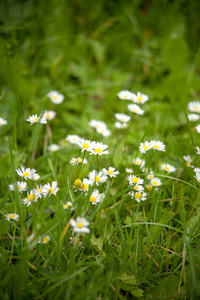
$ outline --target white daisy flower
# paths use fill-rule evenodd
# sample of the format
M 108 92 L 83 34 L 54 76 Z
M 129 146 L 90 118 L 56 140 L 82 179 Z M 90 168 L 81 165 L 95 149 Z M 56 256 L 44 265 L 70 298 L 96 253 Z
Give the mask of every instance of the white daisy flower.
M 89 188 L 89 186 L 91 183 L 89 179 L 85 178 L 84 178 L 81 185 L 80 190 L 84 192 L 85 193 L 87 193 Z
M 151 170 L 147 176 L 147 177 L 149 180 L 153 178 L 154 176 L 154 172 Z
M 132 104 L 128 105 L 128 107 L 129 111 L 139 115 L 143 115 L 144 113 L 144 112 L 138 105 L 134 104 Z
M 186 162 L 186 166 L 189 167 L 190 167 L 192 163 L 192 159 L 191 159 L 190 155 L 185 155 L 187 156 L 183 156 L 183 158 Z
M 158 186 L 162 185 L 162 183 L 160 179 L 155 177 L 153 177 L 150 182 L 151 185 L 154 186 Z
M 111 131 L 106 128 L 100 127 L 98 127 L 97 130 L 97 132 L 104 136 L 105 137 L 107 137 L 111 135 Z
M 78 157 L 79 158 L 73 158 L 68 162 L 72 165 L 77 165 L 81 163 L 83 164 L 87 164 L 87 161 L 84 157 L 84 161 L 82 158 Z
M 17 174 L 27 180 L 27 179 L 31 179 L 35 173 L 36 171 L 35 169 L 25 168 L 23 165 L 20 170 L 20 168 L 16 169 Z
M 136 165 L 140 167 L 141 168 L 143 168 L 145 164 L 145 160 L 141 159 L 138 157 L 136 159 L 132 159 L 134 160 L 132 161 L 134 165 Z
M 51 121 L 54 117 L 55 119 L 56 113 L 57 112 L 51 111 L 45 111 L 43 115 L 43 116 L 46 120 Z
M 197 182 L 200 182 L 200 173 L 196 173 L 196 176 L 194 174 L 195 179 L 196 178 Z
M 161 141 L 153 140 L 149 143 L 151 144 L 151 148 L 153 148 L 155 150 L 161 151 L 165 151 L 165 146 Z
M 199 123 L 196 127 L 197 132 L 200 133 L 200 126 Z
M 9 185 L 10 190 L 13 191 L 17 190 L 21 193 L 27 190 L 27 183 L 22 181 L 23 182 L 18 181 L 17 184 L 13 184 Z
M 92 119 L 89 123 L 89 127 L 90 125 L 91 127 L 96 129 L 101 128 L 107 129 L 105 128 L 107 127 L 106 124 L 102 121 L 100 121 Z
M 85 218 L 77 217 L 76 221 L 73 219 L 70 220 L 70 223 L 74 230 L 74 232 L 88 233 L 90 232 L 89 228 L 87 228 L 89 225 L 90 224 Z
M 7 120 L 4 119 L 0 117 L 0 126 L 7 125 Z
M 133 100 L 133 93 L 127 90 L 123 90 L 121 91 L 116 95 L 122 100 Z
M 131 191 L 133 192 L 129 192 L 129 194 L 131 197 L 131 199 L 135 198 L 135 199 L 139 204 L 141 201 L 145 201 L 147 198 L 147 193 L 137 192 Z
M 95 189 L 94 189 L 89 199 L 89 200 L 93 206 L 94 205 L 95 205 L 99 203 L 103 200 L 105 196 L 104 193 L 101 193 L 100 195 L 99 190 Z
M 123 129 L 127 128 L 127 124 L 126 123 L 116 122 L 115 121 L 114 126 L 119 129 Z
M 142 185 L 140 185 L 136 184 L 133 188 L 135 190 L 139 192 L 143 192 L 144 188 Z
M 126 123 L 130 121 L 131 117 L 128 115 L 121 113 L 116 113 L 115 116 L 116 119 L 121 122 Z
M 174 172 L 176 171 L 174 170 L 176 170 L 174 166 L 169 164 L 170 163 L 165 163 L 161 165 L 160 169 L 165 171 L 169 173 Z
M 128 182 L 129 180 L 129 185 L 131 185 L 135 184 L 140 185 L 144 183 L 144 180 L 139 177 L 138 177 L 134 175 L 129 175 L 127 178 Z
M 65 204 L 63 204 L 63 208 L 66 209 L 70 209 L 68 208 L 72 209 L 73 207 L 72 203 L 70 201 Z
M 25 205 L 29 206 L 33 203 L 31 202 L 37 202 L 39 195 L 38 197 L 38 193 L 37 189 L 32 189 L 31 191 L 27 193 L 27 197 L 25 197 L 22 201 Z
M 200 113 L 200 102 L 198 101 L 191 101 L 193 102 L 189 102 L 188 105 L 188 110 L 195 113 Z
M 37 185 L 36 188 L 38 198 L 41 198 L 43 196 L 42 191 L 43 186 L 41 185 Z
M 5 216 L 7 221 L 14 220 L 20 221 L 17 219 L 19 219 L 19 215 L 15 213 L 9 213 L 11 214 L 7 213 Z
M 195 122 L 195 121 L 199 120 L 200 116 L 197 114 L 188 114 L 188 117 L 189 121 Z
M 66 140 L 67 141 L 72 144 L 77 144 L 80 140 L 81 138 L 77 135 L 67 135 Z
M 73 187 L 75 190 L 75 191 L 80 190 L 82 185 L 82 181 L 80 179 L 76 179 L 74 182 Z
M 57 186 L 57 181 L 53 181 L 51 186 L 50 183 L 45 184 L 42 189 L 42 193 L 44 196 L 55 195 L 56 195 L 57 191 L 58 193 L 59 188 Z
M 46 235 L 48 236 L 39 236 L 38 241 L 38 243 L 47 244 L 50 240 L 51 239 L 50 236 Z
M 42 124 L 46 124 L 47 122 L 46 118 L 43 116 L 37 116 L 37 114 L 33 115 L 32 115 L 27 118 L 26 121 L 29 121 L 31 126 L 32 125 L 35 123 L 39 123 L 38 122 Z
M 31 175 L 30 179 L 34 181 L 37 181 L 40 177 L 40 175 L 36 173 L 35 173 Z
M 104 150 L 108 148 L 108 146 L 102 143 L 98 142 L 93 142 L 92 147 L 87 151 L 91 152 L 90 155 L 95 154 L 93 155 L 98 155 L 109 154 L 109 152 L 107 149 L 106 151 Z
M 131 168 L 125 168 L 126 173 L 134 173 L 133 169 Z
M 196 150 L 198 155 L 200 155 L 200 149 L 197 145 Z
M 146 95 L 139 92 L 137 92 L 136 96 L 134 93 L 133 96 L 133 100 L 132 98 L 133 102 L 140 104 L 142 104 L 149 100 L 149 97 Z
M 100 170 L 97 174 L 95 170 L 91 171 L 93 172 L 90 172 L 88 176 L 91 184 L 92 186 L 95 182 L 97 186 L 98 185 L 100 184 L 98 183 L 106 182 L 107 178 L 107 176 L 101 171 Z
M 93 149 L 94 142 L 90 141 L 91 140 L 86 140 L 83 138 L 82 138 L 76 143 L 77 145 L 81 150 L 81 152 L 86 151 L 91 151 L 89 150 Z
M 195 168 L 193 169 L 195 173 L 200 173 L 200 168 Z
M 64 95 L 59 93 L 56 91 L 52 91 L 48 93 L 47 96 L 48 97 L 49 97 L 52 102 L 56 104 L 61 104 L 64 100 Z
M 109 167 L 108 170 L 105 168 L 102 169 L 102 172 L 107 175 L 111 178 L 116 177 L 119 173 L 119 171 L 116 171 L 114 167 Z
M 152 146 L 151 142 L 145 141 L 144 143 L 140 143 L 139 150 L 141 153 L 145 153 L 146 151 L 151 149 L 152 147 Z
M 56 144 L 52 144 L 50 145 L 49 145 L 47 149 L 51 152 L 58 151 L 56 150 L 60 149 L 60 146 Z

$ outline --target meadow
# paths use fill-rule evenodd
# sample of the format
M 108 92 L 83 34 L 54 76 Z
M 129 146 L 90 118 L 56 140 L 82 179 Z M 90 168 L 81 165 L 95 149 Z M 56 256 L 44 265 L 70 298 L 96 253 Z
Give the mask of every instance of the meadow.
M 200 30 L 199 15 L 200 3 L 195 1 L 100 0 L 71 1 L 57 0 L 0 1 L 0 215 L 0 299 L 81 299 L 92 300 L 145 299 L 200 299 L 200 199 L 199 195 L 200 171 L 200 57 L 199 44 Z

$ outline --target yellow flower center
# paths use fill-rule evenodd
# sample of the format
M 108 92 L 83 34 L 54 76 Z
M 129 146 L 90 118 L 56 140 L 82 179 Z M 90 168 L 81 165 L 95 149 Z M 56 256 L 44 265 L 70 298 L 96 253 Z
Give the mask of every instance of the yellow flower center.
M 138 113 L 138 110 L 136 108 L 135 112 Z
M 48 113 L 45 115 L 46 119 L 49 119 L 50 118 L 50 114 Z
M 30 176 L 30 173 L 29 172 L 25 172 L 24 171 L 23 176 L 26 177 Z
M 71 205 L 67 204 L 66 204 L 65 203 L 64 208 L 67 208 Z
M 31 201 L 35 200 L 35 195 L 33 194 L 29 194 L 27 198 L 28 201 Z
M 90 196 L 90 202 L 96 202 L 96 197 L 92 196 Z
M 100 154 L 102 153 L 102 150 L 100 148 L 96 148 L 94 151 Z
M 22 188 L 22 187 L 18 185 L 18 189 L 21 190 Z
M 199 111 L 199 107 L 197 106 L 196 106 L 193 108 L 197 111 Z
M 82 163 L 84 161 L 80 158 L 76 158 L 75 161 L 77 163 Z
M 76 138 L 72 138 L 72 141 L 76 142 Z
M 140 192 L 136 192 L 135 195 L 136 198 L 141 199 L 141 195 L 142 196 Z
M 112 170 L 108 170 L 107 173 L 108 175 L 112 175 L 113 173 L 113 171 Z
M 37 122 L 38 120 L 38 118 L 36 116 L 34 119 L 33 117 L 33 122 Z
M 157 184 L 158 186 L 158 182 L 157 181 L 153 181 L 152 184 L 156 186 Z
M 142 96 L 138 96 L 137 99 L 138 101 L 142 101 L 143 100 Z
M 148 179 L 152 179 L 154 176 L 155 175 L 148 175 Z
M 122 123 L 123 122 L 126 122 L 125 118 L 121 118 Z
M 147 185 L 146 187 L 149 192 L 152 191 L 152 185 Z
M 11 214 L 8 216 L 10 219 L 15 217 L 14 214 Z
M 154 145 L 153 147 L 154 149 L 158 149 L 160 147 L 158 145 Z
M 145 145 L 144 145 L 143 148 L 145 150 L 146 150 L 150 147 Z
M 137 190 L 139 190 L 139 186 L 136 185 L 134 188 Z
M 42 188 L 38 188 L 37 190 L 41 193 L 42 192 Z
M 140 180 L 136 177 L 132 178 L 132 180 L 133 183 L 138 183 L 139 181 Z
M 188 167 L 190 166 L 190 162 L 188 160 L 186 163 L 187 168 Z
M 80 179 L 76 179 L 74 183 L 75 188 L 80 188 L 82 184 L 82 181 Z
M 82 148 L 85 149 L 89 148 L 89 144 L 86 142 L 82 144 Z
M 83 226 L 84 225 L 80 222 L 78 222 L 77 225 L 78 228 L 82 228 Z
M 44 237 L 42 240 L 43 243 L 46 243 L 50 240 L 46 237 Z
M 56 95 L 55 94 L 52 98 L 55 100 L 58 100 L 58 96 Z
M 48 190 L 48 194 L 49 192 L 50 194 L 56 190 L 53 188 L 49 188 Z
M 96 176 L 95 179 L 96 182 L 99 182 L 101 178 L 98 176 Z
M 137 160 L 136 159 L 135 164 L 140 165 L 141 163 L 141 161 Z
M 81 187 L 82 189 L 83 190 L 89 189 L 88 188 L 89 185 L 85 183 L 84 184 L 83 183 Z
M 167 166 L 165 166 L 164 169 L 165 170 L 169 171 L 169 167 Z

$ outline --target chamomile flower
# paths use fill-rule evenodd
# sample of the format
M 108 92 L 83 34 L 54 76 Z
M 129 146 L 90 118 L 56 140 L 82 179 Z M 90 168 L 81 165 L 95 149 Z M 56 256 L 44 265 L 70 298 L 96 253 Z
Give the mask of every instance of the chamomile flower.
M 84 178 L 80 187 L 80 190 L 87 194 L 89 187 L 91 183 L 89 179 L 85 178 Z
M 149 143 L 151 144 L 151 148 L 153 148 L 155 150 L 161 151 L 165 151 L 165 144 L 164 146 L 163 142 L 155 140 L 153 140 Z
M 189 102 L 188 105 L 188 110 L 195 113 L 200 113 L 200 102 L 198 101 L 191 101 L 193 102 Z
M 107 129 L 105 128 L 107 127 L 106 124 L 104 122 L 92 119 L 89 123 L 89 127 L 90 125 L 91 127 L 96 129 L 101 128 Z
M 84 140 L 86 139 L 82 138 L 76 143 L 77 145 L 81 150 L 81 152 L 86 151 L 91 151 L 89 150 L 93 149 L 93 144 L 95 143 L 89 140 Z
M 59 148 L 60 150 L 60 146 L 56 144 L 53 144 L 49 145 L 47 149 L 51 152 L 54 152 L 58 150 Z
M 114 126 L 119 129 L 123 129 L 127 128 L 127 124 L 126 123 L 116 122 L 115 121 Z
M 147 198 L 147 193 L 137 192 L 131 191 L 133 192 L 129 192 L 129 194 L 131 197 L 131 199 L 135 198 L 135 199 L 139 204 L 141 201 L 145 201 Z
M 55 118 L 56 114 L 56 112 L 52 111 L 45 111 L 43 115 L 43 116 L 46 120 L 50 121 Z
M 151 142 L 145 141 L 144 143 L 140 143 L 139 150 L 141 153 L 145 153 L 146 151 L 151 149 L 152 147 L 152 146 Z
M 144 188 L 142 185 L 137 184 L 132 188 L 135 190 L 139 192 L 143 192 Z
M 144 180 L 139 177 L 138 177 L 134 175 L 129 175 L 127 178 L 128 182 L 129 180 L 129 185 L 134 185 L 135 184 L 140 185 L 144 183 Z
M 196 152 L 199 156 L 200 154 L 200 149 L 197 145 L 196 150 L 198 152 Z
M 200 126 L 199 123 L 196 127 L 197 132 L 200 133 Z
M 187 156 L 183 156 L 183 158 L 186 162 L 186 166 L 189 167 L 190 167 L 192 163 L 192 159 L 191 159 L 190 155 L 185 155 Z
M 98 173 L 94 170 L 91 172 L 90 172 L 88 176 L 92 186 L 95 182 L 97 186 L 98 184 L 99 186 L 99 182 L 100 183 L 106 182 L 107 178 L 107 176 L 101 171 L 98 172 Z
M 37 189 L 32 189 L 31 191 L 27 193 L 27 197 L 25 197 L 22 201 L 25 205 L 29 206 L 33 203 L 31 202 L 37 202 L 38 198 L 38 193 Z
M 47 244 L 50 240 L 51 239 L 50 236 L 46 235 L 48 236 L 39 236 L 38 241 L 38 243 L 45 244 Z
M 97 130 L 97 132 L 101 134 L 102 136 L 107 137 L 111 135 L 111 131 L 106 128 L 100 127 L 98 127 Z
M 83 164 L 87 164 L 87 160 L 85 158 L 83 159 L 79 157 L 77 158 L 73 158 L 68 162 L 72 165 L 77 165 L 81 163 Z
M 80 140 L 81 138 L 77 135 L 67 135 L 66 140 L 67 141 L 72 144 L 77 144 Z
M 133 100 L 132 98 L 133 102 L 140 104 L 142 104 L 149 100 L 149 97 L 146 95 L 139 92 L 137 92 L 136 96 L 134 93 L 133 96 Z
M 132 161 L 134 165 L 136 165 L 140 167 L 141 168 L 143 168 L 145 164 L 145 160 L 141 159 L 138 157 L 136 159 L 132 159 L 134 160 Z
M 126 173 L 134 173 L 133 169 L 131 168 L 125 168 Z
M 8 125 L 7 124 L 7 120 L 4 119 L 0 117 L 0 126 Z
M 56 91 L 52 91 L 48 93 L 47 96 L 53 103 L 57 104 L 61 104 L 64 100 L 64 95 L 59 93 Z
M 148 175 L 147 174 L 147 179 L 151 180 L 154 176 L 154 173 L 151 169 Z M 148 170 L 147 171 L 148 173 Z
M 93 142 L 92 146 L 91 147 L 88 151 L 91 152 L 90 155 L 92 154 L 97 155 L 109 154 L 109 151 L 105 149 L 109 148 L 108 147 L 108 146 L 102 143 L 98 142 Z
M 176 170 L 174 166 L 169 164 L 170 163 L 165 163 L 161 165 L 160 168 L 160 169 L 165 171 L 169 173 L 174 172 L 176 171 L 174 170 Z
M 27 183 L 23 181 L 22 182 L 18 181 L 16 184 L 13 184 L 9 185 L 10 190 L 13 191 L 17 190 L 21 193 L 27 190 Z
M 45 184 L 42 189 L 42 194 L 45 196 L 56 195 L 56 193 L 57 193 L 59 189 L 57 185 L 57 181 L 53 181 L 51 186 L 50 183 Z
M 63 204 L 63 208 L 66 209 L 70 209 L 68 208 L 72 209 L 73 207 L 72 203 L 70 201 L 65 204 Z
M 200 173 L 198 172 L 197 171 L 196 176 L 194 174 L 195 179 L 196 177 L 197 182 L 200 182 Z
M 35 173 L 31 175 L 30 179 L 34 181 L 37 181 L 40 177 L 40 175 L 36 173 Z
M 76 220 L 72 219 L 71 219 L 70 223 L 73 228 L 74 232 L 89 233 L 90 231 L 88 227 L 90 223 L 84 218 L 79 217 L 78 216 Z
M 151 185 L 154 186 L 158 186 L 162 185 L 162 183 L 160 179 L 156 177 L 153 177 L 150 182 Z
M 38 198 L 42 198 L 43 194 L 42 195 L 42 190 L 43 186 L 41 185 L 37 185 L 36 188 Z
M 30 122 L 30 125 L 33 125 L 34 123 L 38 123 L 38 122 L 42 124 L 46 124 L 47 122 L 46 118 L 43 116 L 37 116 L 37 114 L 33 115 L 32 115 L 27 118 L 26 121 Z
M 131 117 L 128 115 L 121 113 L 116 113 L 115 116 L 116 119 L 121 122 L 126 123 L 130 121 Z
M 198 120 L 199 120 L 200 116 L 197 114 L 188 114 L 188 117 L 189 121 L 194 122 Z
M 82 183 L 81 179 L 76 179 L 74 182 L 73 187 L 75 190 L 76 191 L 80 189 L 81 189 Z
M 116 171 L 114 167 L 109 167 L 108 170 L 105 168 L 102 169 L 102 172 L 107 175 L 111 178 L 116 177 L 119 173 L 119 171 Z
M 14 220 L 20 221 L 17 219 L 19 219 L 19 215 L 15 213 L 9 213 L 11 214 L 7 213 L 5 216 L 7 221 Z
M 24 177 L 25 180 L 30 179 L 32 178 L 36 171 L 35 169 L 25 168 L 23 165 L 20 170 L 20 168 L 16 169 L 17 174 L 22 177 Z
M 127 90 L 123 90 L 121 91 L 116 95 L 122 100 L 132 100 L 133 98 L 133 93 Z
M 89 200 L 92 205 L 96 205 L 97 204 L 103 200 L 105 196 L 104 193 L 101 193 L 100 195 L 99 190 L 96 189 L 95 188 L 90 196 Z
M 139 115 L 143 115 L 144 113 L 144 112 L 138 105 L 134 104 L 132 104 L 128 105 L 128 107 L 129 111 Z

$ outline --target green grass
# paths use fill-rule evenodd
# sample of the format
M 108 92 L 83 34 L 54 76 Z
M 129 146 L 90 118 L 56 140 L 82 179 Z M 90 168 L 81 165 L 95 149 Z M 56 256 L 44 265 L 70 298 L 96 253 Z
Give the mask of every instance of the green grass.
M 125 1 L 63 1 L 59 0 L 43 1 L 30 0 L 24 1 L 4 0 L 0 4 L 0 115 L 8 124 L 0 127 L 0 280 L 0 299 L 137 299 L 198 299 L 200 295 L 199 247 L 200 221 L 199 184 L 195 178 L 193 168 L 187 167 L 183 156 L 191 155 L 193 167 L 199 167 L 199 158 L 194 147 L 199 146 L 199 135 L 195 128 L 198 122 L 189 122 L 187 105 L 191 101 L 199 101 L 199 68 L 200 64 L 199 39 L 200 29 L 198 12 L 200 8 L 198 1 Z M 35 187 L 57 181 L 59 189 L 56 195 L 44 196 L 27 207 L 22 200 L 27 196 L 27 192 L 11 191 L 9 185 L 23 180 L 15 170 L 22 166 L 35 169 L 40 176 L 38 182 L 27 179 L 28 191 Z M 152 170 L 163 184 L 149 192 L 145 189 L 148 199 L 139 203 L 128 194 L 132 189 L 129 185 L 125 168 L 133 168 L 134 174 L 144 180 L 144 187 L 149 181 L 144 170 L 133 164 L 132 160 L 138 156 L 145 160 L 145 167 Z M 111 166 L 120 172 L 116 178 L 89 187 L 88 194 L 74 190 L 74 180 L 86 178 L 92 170 L 98 171 Z M 108 145 L 109 154 L 97 157 L 81 151 L 77 146 L 64 140 L 69 133 Z M 139 91 L 149 96 L 149 101 L 140 106 L 145 112 L 144 116 L 129 113 L 127 106 L 131 101 L 120 100 L 116 95 L 122 90 Z M 25 120 L 32 114 L 40 114 L 45 110 L 54 110 L 57 116 L 47 124 L 31 124 Z M 150 150 L 142 155 L 139 150 L 140 142 L 160 139 L 166 146 L 166 152 Z M 90 233 L 79 234 L 73 231 L 70 218 L 85 217 L 89 223 Z M 104 121 L 112 135 L 105 138 L 88 125 L 91 119 Z M 115 129 L 115 113 L 123 113 L 133 116 L 126 130 Z M 46 95 L 54 89 L 65 95 L 65 100 L 59 105 L 53 104 Z M 97 188 L 105 195 L 104 200 L 95 206 L 89 202 L 91 192 Z M 87 159 L 88 163 L 73 167 L 69 162 L 71 158 L 79 156 Z M 169 174 L 160 170 L 161 163 L 170 163 L 177 169 Z M 5 220 L 6 213 L 18 213 L 19 220 Z M 53 142 L 61 147 L 53 153 L 47 149 Z M 41 237 L 50 236 L 50 241 L 45 244 L 37 242 Z M 73 205 L 73 210 L 62 208 L 69 200 Z

